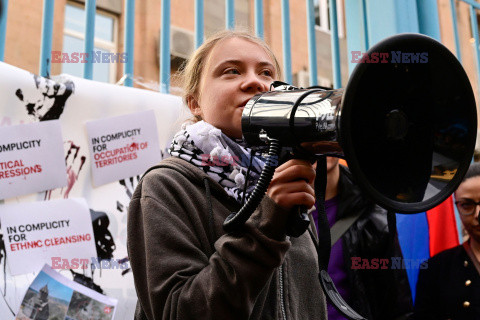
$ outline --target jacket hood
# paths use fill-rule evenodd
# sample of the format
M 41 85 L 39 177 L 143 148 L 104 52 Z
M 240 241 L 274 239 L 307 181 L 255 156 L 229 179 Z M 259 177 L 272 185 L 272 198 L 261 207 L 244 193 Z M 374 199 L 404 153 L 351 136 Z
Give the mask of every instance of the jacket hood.
M 163 160 L 158 164 L 151 167 L 145 172 L 143 176 L 144 176 L 149 172 L 155 169 L 160 168 L 168 168 L 176 171 L 180 173 L 187 178 L 192 182 L 201 186 L 204 186 L 204 181 L 206 178 L 209 184 L 212 189 L 212 192 L 221 193 L 217 195 L 227 198 L 236 203 L 234 199 L 230 197 L 220 184 L 211 178 L 207 173 L 203 171 L 198 167 L 180 158 L 172 156 Z

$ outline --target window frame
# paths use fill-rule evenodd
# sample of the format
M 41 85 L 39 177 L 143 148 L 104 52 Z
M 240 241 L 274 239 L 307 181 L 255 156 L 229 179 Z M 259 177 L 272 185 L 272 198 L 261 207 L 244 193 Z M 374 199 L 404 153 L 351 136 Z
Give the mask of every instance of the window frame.
M 96 15 L 100 14 L 107 17 L 112 18 L 113 22 L 112 31 L 112 42 L 101 39 L 94 37 L 94 48 L 96 47 L 107 51 L 111 53 L 116 53 L 118 44 L 118 27 L 119 19 L 117 15 L 111 13 L 97 8 L 96 11 Z M 85 32 L 82 33 L 71 29 L 66 28 L 64 21 L 63 32 L 63 37 L 65 35 L 79 39 L 85 42 Z M 109 69 L 109 73 L 108 77 L 109 81 L 108 83 L 115 83 L 117 74 L 117 67 L 116 63 L 110 63 Z M 67 1 L 65 5 L 65 10 L 68 5 L 79 8 L 85 11 L 85 5 L 80 4 L 76 2 Z M 64 17 L 66 21 L 66 9 L 65 11 Z M 62 74 L 63 72 L 63 63 L 62 65 Z M 63 51 L 63 44 L 62 49 Z
M 329 9 L 328 0 L 315 0 L 319 2 L 318 3 L 319 16 L 320 20 L 320 25 L 315 23 L 315 30 L 323 32 L 331 35 L 331 30 L 329 24 Z M 337 19 L 338 35 L 341 39 L 345 37 L 345 20 L 343 4 L 343 0 L 336 0 L 337 10 Z M 314 5 L 314 9 L 316 9 L 315 4 Z

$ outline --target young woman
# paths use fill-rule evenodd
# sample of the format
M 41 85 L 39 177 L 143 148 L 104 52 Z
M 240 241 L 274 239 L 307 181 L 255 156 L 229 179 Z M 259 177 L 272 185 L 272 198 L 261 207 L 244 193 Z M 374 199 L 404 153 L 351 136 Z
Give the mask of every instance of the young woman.
M 268 90 L 271 83 L 280 77 L 280 68 L 272 52 L 262 40 L 245 33 L 227 31 L 210 38 L 192 56 L 185 68 L 184 99 L 198 122 L 184 127 L 174 138 L 170 151 L 172 157 L 165 160 L 145 175 L 136 190 L 129 207 L 128 222 L 128 248 L 138 299 L 136 319 L 325 319 L 325 300 L 318 279 L 317 253 L 308 232 L 296 239 L 285 236 L 287 218 L 292 208 L 297 205 L 312 207 L 315 201 L 313 186 L 315 172 L 310 163 L 298 160 L 290 160 L 277 168 L 266 195 L 257 209 L 240 230 L 226 234 L 222 226 L 227 216 L 241 208 L 243 200 L 253 190 L 264 163 L 258 158 L 250 159 L 250 150 L 242 145 L 241 115 L 246 102 L 255 95 Z M 252 159 L 251 171 L 246 174 Z
M 458 319 L 465 320 L 480 320 L 480 219 L 479 215 L 480 209 L 480 163 L 473 163 L 455 193 L 456 204 L 462 223 L 469 236 L 468 240 L 463 244 L 440 253 L 429 259 L 427 268 L 420 270 L 416 289 L 415 308 L 415 319 L 422 320 Z

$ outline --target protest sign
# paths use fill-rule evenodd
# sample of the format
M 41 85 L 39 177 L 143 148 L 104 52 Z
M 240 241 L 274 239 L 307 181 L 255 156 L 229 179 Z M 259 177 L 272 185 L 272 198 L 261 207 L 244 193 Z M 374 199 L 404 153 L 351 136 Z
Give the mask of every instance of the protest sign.
M 97 186 L 122 179 L 141 174 L 152 165 L 159 162 L 162 158 L 158 138 L 155 115 L 152 110 L 92 121 L 86 123 L 91 159 L 91 165 L 94 185 Z
M 108 260 L 112 268 L 105 269 L 105 260 L 101 261 L 102 270 L 100 273 L 95 263 L 90 263 L 88 269 L 75 268 L 75 258 L 66 260 L 74 270 L 79 271 L 88 277 L 108 295 L 119 300 L 115 315 L 117 320 L 133 319 L 137 301 L 132 272 L 123 268 L 116 268 L 116 262 L 123 266 L 124 261 L 128 261 L 126 241 L 128 204 L 142 173 L 105 184 L 94 188 L 90 169 L 94 160 L 89 153 L 89 141 L 86 130 L 87 122 L 149 110 L 153 110 L 158 130 L 155 134 L 158 138 L 163 157 L 168 156 L 166 150 L 170 145 L 171 138 L 179 129 L 183 121 L 192 116 L 179 97 L 154 91 L 127 87 L 78 78 L 67 75 L 54 76 L 50 79 L 40 77 L 0 61 L 0 126 L 8 129 L 18 124 L 49 122 L 53 119 L 59 119 L 62 128 L 64 161 L 67 168 L 67 186 L 38 193 L 32 193 L 0 201 L 0 222 L 3 226 L 1 215 L 2 206 L 18 203 L 27 203 L 58 199 L 84 198 L 88 205 L 91 217 L 86 218 L 93 226 L 98 259 Z M 0 304 L 0 320 L 13 320 L 15 317 L 10 310 L 18 311 L 24 294 L 36 275 L 29 273 L 12 276 L 10 254 L 0 250 L 0 270 L 5 271 L 5 276 L 0 278 L 0 286 L 4 292 Z M 68 268 L 65 258 L 56 254 L 47 262 L 61 269 Z M 66 271 L 61 274 L 71 278 L 70 272 Z M 93 262 L 91 254 L 88 259 Z
M 46 264 L 28 288 L 16 317 L 16 320 L 53 319 L 78 320 L 113 320 L 116 309 L 117 300 L 101 294 L 64 277 L 52 269 Z
M 67 179 L 63 148 L 63 142 L 60 123 L 57 119 L 43 122 L 27 124 L 23 124 L 7 127 L 0 127 L 0 199 L 4 199 L 34 192 L 39 192 L 60 187 L 67 186 Z
M 22 203 L 0 206 L 0 220 L 9 264 L 12 275 L 23 274 L 37 270 L 47 263 L 51 264 L 52 258 L 71 259 L 91 259 L 96 256 L 96 252 L 90 212 L 84 199 L 66 199 L 27 203 Z

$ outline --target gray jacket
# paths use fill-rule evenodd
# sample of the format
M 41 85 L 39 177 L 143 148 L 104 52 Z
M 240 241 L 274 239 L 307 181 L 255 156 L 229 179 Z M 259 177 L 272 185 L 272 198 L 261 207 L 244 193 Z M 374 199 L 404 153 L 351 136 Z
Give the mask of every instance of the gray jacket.
M 326 319 L 325 299 L 319 283 L 317 257 L 313 242 L 307 232 L 298 238 L 285 237 L 285 221 L 286 211 L 266 196 L 241 231 L 225 235 L 222 226 L 225 219 L 232 211 L 238 211 L 241 207 L 234 199 L 230 198 L 220 185 L 198 168 L 183 160 L 171 157 L 163 161 L 143 177 L 132 198 L 128 214 L 128 248 L 138 299 L 135 319 L 302 319 Z M 281 217 L 277 219 L 263 219 L 273 215 Z

